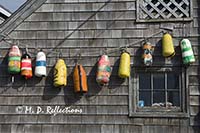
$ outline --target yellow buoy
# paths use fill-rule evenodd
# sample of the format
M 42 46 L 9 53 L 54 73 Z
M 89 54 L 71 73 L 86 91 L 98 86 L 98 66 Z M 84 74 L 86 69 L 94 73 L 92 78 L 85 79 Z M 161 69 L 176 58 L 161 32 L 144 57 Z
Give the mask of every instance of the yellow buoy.
M 130 76 L 130 54 L 129 53 L 125 51 L 125 52 L 122 53 L 120 59 L 119 71 L 118 72 L 119 77 L 124 78 L 126 78 Z
M 172 38 L 170 34 L 167 33 L 163 35 L 162 40 L 162 55 L 165 57 L 173 57 L 175 54 L 175 52 Z
M 67 68 L 65 63 L 63 59 L 59 59 L 56 64 L 54 70 L 54 86 L 57 87 L 66 86 L 67 84 Z

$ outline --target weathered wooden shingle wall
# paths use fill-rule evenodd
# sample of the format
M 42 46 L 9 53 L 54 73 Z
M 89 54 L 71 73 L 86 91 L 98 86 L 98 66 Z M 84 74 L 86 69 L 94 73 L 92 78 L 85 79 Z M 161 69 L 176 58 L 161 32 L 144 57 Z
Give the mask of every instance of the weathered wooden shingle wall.
M 0 17 L 0 24 L 2 24 L 4 20 L 4 19 Z
M 200 3 L 196 0 L 193 0 L 194 8 L 194 21 L 182 23 L 176 22 L 169 24 L 174 26 L 173 34 L 175 39 L 175 44 L 178 50 L 178 39 L 185 35 L 189 37 L 193 43 L 197 62 L 188 69 L 189 77 L 189 87 L 190 95 L 188 100 L 190 117 L 189 119 L 157 118 L 129 118 L 128 105 L 128 81 L 123 81 L 119 79 L 117 75 L 118 63 L 120 52 L 110 53 L 110 58 L 113 69 L 111 81 L 108 87 L 102 89 L 95 83 L 96 63 L 98 58 L 106 48 L 111 49 L 131 43 L 150 35 L 158 31 L 166 24 L 160 23 L 136 23 L 136 0 L 113 0 L 109 3 L 98 13 L 63 43 L 58 47 L 55 46 L 70 33 L 74 30 L 104 4 L 107 0 L 47 0 L 40 8 L 31 15 L 14 30 L 9 35 L 13 38 L 15 42 L 19 41 L 22 49 L 28 43 L 29 50 L 34 53 L 40 48 L 49 53 L 47 60 L 48 68 L 48 77 L 41 79 L 35 77 L 26 83 L 20 77 L 16 77 L 15 83 L 11 86 L 9 81 L 10 77 L 6 71 L 6 54 L 10 45 L 4 42 L 1 43 L 1 57 L 2 63 L 0 71 L 0 84 L 2 93 L 0 95 L 0 126 L 1 132 L 23 133 L 24 132 L 67 132 L 116 133 L 134 132 L 135 133 L 155 133 L 159 132 L 166 133 L 189 133 L 199 132 L 198 128 L 199 124 L 199 108 L 200 104 L 199 95 L 199 60 L 198 62 L 199 28 L 199 7 Z M 88 78 L 89 93 L 81 98 L 73 93 L 72 71 L 75 64 L 73 57 L 80 53 L 83 56 L 79 62 L 83 64 L 87 72 Z M 59 114 L 55 116 L 47 114 L 22 114 L 16 113 L 16 106 L 26 105 L 35 108 L 38 106 L 45 108 L 48 106 L 69 106 L 83 110 L 82 114 Z M 54 88 L 52 85 L 53 77 L 53 67 L 60 52 L 62 52 L 62 58 L 65 59 L 68 69 L 68 85 L 63 89 Z M 141 55 L 136 55 L 141 44 L 137 44 L 134 49 L 130 49 L 132 57 L 132 64 L 136 66 Z M 155 44 L 161 39 L 161 34 L 150 40 Z M 159 51 L 156 56 L 157 62 L 159 65 L 160 55 Z M 36 55 L 32 54 L 33 58 Z M 180 59 L 180 52 L 178 58 Z

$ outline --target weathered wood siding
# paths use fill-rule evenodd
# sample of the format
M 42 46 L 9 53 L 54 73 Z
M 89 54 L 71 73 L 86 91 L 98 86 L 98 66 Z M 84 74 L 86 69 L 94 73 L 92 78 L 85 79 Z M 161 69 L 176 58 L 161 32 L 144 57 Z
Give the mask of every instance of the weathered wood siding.
M 0 24 L 2 24 L 4 20 L 4 19 L 0 17 Z
M 120 52 L 110 53 L 110 58 L 113 69 L 111 80 L 109 86 L 101 89 L 95 82 L 96 64 L 98 58 L 106 48 L 111 49 L 131 43 L 155 33 L 159 31 L 159 28 L 169 24 L 167 23 L 136 23 L 136 0 L 113 0 L 109 3 L 98 13 L 63 43 L 58 47 L 54 47 L 63 39 L 74 30 L 104 4 L 105 0 L 47 0 L 42 6 L 35 11 L 12 31 L 9 35 L 16 40 L 13 42 L 19 41 L 21 49 L 27 45 L 34 59 L 36 53 L 35 49 L 42 49 L 49 52 L 52 49 L 58 53 L 52 52 L 47 56 L 48 72 L 48 77 L 41 79 L 35 77 L 26 83 L 18 76 L 15 82 L 11 87 L 10 82 L 10 77 L 7 73 L 6 56 L 9 46 L 6 42 L 1 42 L 1 46 L 0 51 L 1 55 L 0 78 L 0 89 L 2 93 L 0 95 L 0 128 L 2 133 L 12 132 L 13 133 L 23 133 L 28 132 L 36 133 L 45 132 L 49 133 L 66 132 L 75 133 L 79 132 L 92 133 L 173 133 L 195 133 L 200 132 L 199 128 L 200 124 L 199 110 L 200 106 L 199 75 L 200 70 L 199 66 L 200 20 L 200 2 L 197 0 L 193 0 L 193 13 L 194 17 L 192 22 L 180 22 L 168 23 L 174 26 L 173 34 L 175 39 L 175 45 L 178 50 L 178 40 L 184 36 L 187 36 L 192 41 L 197 61 L 193 65 L 188 68 L 189 84 L 188 88 L 189 92 L 188 106 L 190 118 L 186 119 L 170 118 L 129 118 L 128 80 L 123 82 L 117 77 L 118 61 Z M 75 63 L 73 58 L 81 52 L 82 57 L 80 61 L 87 71 L 88 79 L 89 93 L 82 97 L 76 96 L 73 91 L 72 71 Z M 16 113 L 16 107 L 23 105 L 34 107 L 40 106 L 45 108 L 47 106 L 69 106 L 83 110 L 82 114 L 59 114 L 55 116 L 46 114 L 22 114 Z M 63 89 L 54 88 L 52 85 L 53 81 L 53 67 L 60 52 L 62 52 L 62 57 L 66 62 L 68 70 L 68 85 Z M 138 65 L 136 61 L 141 56 L 136 54 L 141 44 L 137 44 L 134 48 L 130 48 L 132 59 L 132 65 Z M 161 34 L 150 40 L 155 44 L 161 39 Z M 161 53 L 157 52 L 155 61 L 159 64 Z M 181 58 L 180 51 L 177 55 Z

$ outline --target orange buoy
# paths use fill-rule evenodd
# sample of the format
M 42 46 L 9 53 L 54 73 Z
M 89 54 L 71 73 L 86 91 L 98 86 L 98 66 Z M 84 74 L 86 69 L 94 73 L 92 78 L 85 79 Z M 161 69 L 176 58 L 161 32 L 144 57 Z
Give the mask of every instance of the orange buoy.
M 82 65 L 78 64 L 77 64 L 74 69 L 73 77 L 74 85 L 74 91 L 77 93 L 84 93 L 88 92 L 87 80 L 87 76 L 85 71 Z

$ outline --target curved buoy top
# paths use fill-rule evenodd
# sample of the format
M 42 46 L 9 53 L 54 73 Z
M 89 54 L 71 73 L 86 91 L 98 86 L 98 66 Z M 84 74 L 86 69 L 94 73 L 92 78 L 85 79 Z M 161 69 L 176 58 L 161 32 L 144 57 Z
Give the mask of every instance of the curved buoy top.
M 36 61 L 46 61 L 46 56 L 44 52 L 40 51 L 41 52 L 38 52 L 36 57 Z
M 13 45 L 10 49 L 9 51 L 9 55 L 10 57 L 17 56 L 22 56 L 21 52 L 18 46 L 17 45 Z

